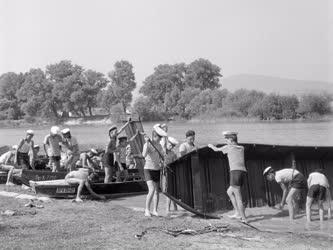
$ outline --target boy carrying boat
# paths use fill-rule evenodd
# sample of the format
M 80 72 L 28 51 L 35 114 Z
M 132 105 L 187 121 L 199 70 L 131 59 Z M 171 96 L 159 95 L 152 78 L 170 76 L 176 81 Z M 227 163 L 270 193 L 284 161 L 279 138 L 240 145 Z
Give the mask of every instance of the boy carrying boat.
M 118 132 L 117 126 L 112 126 L 109 130 L 109 136 L 110 140 L 106 148 L 104 156 L 104 166 L 105 176 L 104 183 L 108 183 L 112 182 L 112 180 L 113 174 L 116 168 L 115 163 L 115 154 L 117 150 L 117 138 L 122 131 L 124 130 L 127 125 L 127 123 L 122 127 L 121 127 Z
M 118 138 L 119 144 L 117 147 L 116 158 L 116 163 L 118 166 L 116 173 L 116 182 L 120 182 L 121 180 L 121 174 L 125 175 L 124 176 L 124 181 L 127 181 L 128 177 L 128 172 L 126 162 L 126 154 L 127 138 L 126 136 L 122 136 Z
M 14 145 L 11 150 L 5 153 L 0 156 L 0 170 L 3 170 L 8 171 L 6 185 L 15 185 L 11 182 L 14 170 L 15 169 L 13 165 L 15 156 L 16 155 L 17 145 Z
M 289 216 L 290 220 L 295 220 L 295 211 L 297 206 L 296 197 L 300 193 L 302 189 L 306 189 L 307 187 L 306 181 L 303 175 L 297 170 L 293 168 L 287 168 L 277 171 L 276 171 L 270 166 L 265 169 L 263 173 L 264 177 L 266 177 L 268 181 L 275 181 L 280 185 L 283 192 L 281 202 L 278 207 L 281 211 L 283 209 L 285 202 L 287 203 L 289 212 Z
M 177 160 L 177 155 L 174 151 L 173 149 L 177 146 L 179 142 L 174 138 L 172 137 L 168 137 L 168 140 L 166 150 L 165 161 L 164 163 L 166 166 L 171 163 Z M 177 210 L 177 206 L 175 202 L 170 200 L 167 196 L 166 201 L 166 210 L 168 214 L 170 212 L 171 202 L 173 205 L 173 207 L 176 212 Z
M 80 168 L 79 170 L 73 171 L 72 171 L 65 176 L 65 181 L 70 185 L 72 185 L 79 184 L 77 194 L 75 201 L 78 202 L 82 202 L 81 196 L 80 198 L 84 186 L 86 186 L 87 189 L 92 196 L 98 199 L 105 199 L 105 197 L 101 195 L 96 194 L 91 188 L 89 181 L 89 170 L 84 168 Z
M 321 169 L 317 169 L 309 175 L 307 182 L 308 186 L 308 192 L 306 202 L 306 212 L 307 222 L 311 222 L 311 207 L 314 201 L 318 201 L 319 213 L 320 221 L 324 221 L 324 208 L 323 204 L 325 200 L 327 201 L 328 205 L 328 219 L 331 219 L 331 197 L 328 180 L 324 174 L 323 174 Z
M 143 149 L 142 155 L 145 159 L 144 172 L 145 179 L 148 187 L 148 193 L 146 199 L 145 216 L 149 217 L 152 215 L 159 216 L 157 211 L 159 200 L 159 191 L 160 173 L 161 165 L 163 164 L 164 156 L 164 152 L 162 147 L 160 143 L 162 137 L 167 136 L 167 134 L 164 130 L 157 126 L 154 126 L 152 134 L 152 140 L 150 140 L 148 136 L 145 135 L 145 139 L 146 143 L 144 144 Z M 153 213 L 150 212 L 150 207 L 153 199 Z
M 34 147 L 34 142 L 32 139 L 34 135 L 34 131 L 32 130 L 27 130 L 26 133 L 26 138 L 22 139 L 18 145 L 16 152 L 15 161 L 14 159 L 14 164 L 17 165 L 23 169 L 27 169 L 31 168 L 30 164 L 29 151 L 32 151 Z
M 227 131 L 222 133 L 227 141 L 227 145 L 219 148 L 211 144 L 208 145 L 208 147 L 217 152 L 222 152 L 223 154 L 227 154 L 230 170 L 230 185 L 227 191 L 227 193 L 231 201 L 235 211 L 234 215 L 228 217 L 233 218 L 241 219 L 241 221 L 247 223 L 247 220 L 245 214 L 245 208 L 243 204 L 243 201 L 241 192 L 241 188 L 245 183 L 247 176 L 247 171 L 245 167 L 244 152 L 244 146 L 238 145 L 237 132 L 232 132 Z
M 77 161 L 78 161 L 80 157 L 79 148 L 78 142 L 76 138 L 72 136 L 69 128 L 66 128 L 61 131 L 64 139 L 64 143 L 63 144 L 66 149 L 66 161 L 65 166 L 69 171 L 73 171 L 75 169 L 75 165 Z
M 56 126 L 52 126 L 49 134 L 45 136 L 43 146 L 46 154 L 49 158 L 49 164 L 52 168 L 52 172 L 59 172 L 60 170 L 61 150 L 61 143 L 65 143 L 65 142 L 60 134 L 60 128 Z
M 180 157 L 181 157 L 192 151 L 197 149 L 197 148 L 194 143 L 195 139 L 195 132 L 192 130 L 188 130 L 186 133 L 186 141 L 180 145 L 179 150 Z

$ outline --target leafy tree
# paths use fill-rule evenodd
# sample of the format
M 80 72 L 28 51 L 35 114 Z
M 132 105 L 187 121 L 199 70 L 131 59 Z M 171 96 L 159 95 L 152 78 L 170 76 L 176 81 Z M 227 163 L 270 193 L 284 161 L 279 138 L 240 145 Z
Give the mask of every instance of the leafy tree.
M 133 106 L 133 110 L 134 112 L 139 114 L 139 115 L 143 121 L 161 120 L 164 118 L 161 114 L 161 113 L 153 109 L 153 106 L 150 99 L 149 98 L 144 96 L 139 96 L 134 102 Z
M 127 61 L 122 60 L 115 63 L 114 68 L 108 75 L 111 80 L 111 84 L 108 86 L 108 90 L 104 93 L 107 95 L 110 95 L 110 97 L 107 96 L 103 99 L 111 101 L 110 103 L 104 102 L 103 105 L 112 105 L 120 103 L 123 107 L 123 111 L 126 112 L 127 106 L 131 103 L 132 99 L 132 92 L 136 86 L 135 77 L 132 64 Z
M 309 115 L 314 114 L 325 115 L 331 113 L 331 108 L 332 96 L 327 94 L 308 94 L 302 96 L 299 105 L 298 112 L 303 115 Z
M 189 65 L 188 66 L 186 71 L 185 82 L 186 85 L 191 87 L 198 88 L 202 90 L 209 89 L 216 89 L 220 87 L 219 78 L 222 77 L 222 76 L 220 72 L 220 68 L 216 65 L 213 64 L 208 60 L 200 58 L 200 59 L 196 60 Z
M 0 111 L 1 115 L 3 118 L 12 119 L 19 119 L 22 117 L 23 113 L 21 109 L 20 108 L 20 104 L 16 94 L 19 89 L 24 81 L 24 77 L 25 77 L 22 73 L 18 74 L 12 72 L 8 72 L 0 76 Z
M 50 117 L 50 113 L 53 114 L 53 117 L 57 117 L 57 112 L 56 108 L 55 103 L 52 102 L 52 85 L 50 81 L 46 77 L 45 73 L 40 69 L 31 69 L 27 74 L 26 72 L 25 80 L 22 85 L 20 89 L 18 90 L 17 95 L 22 103 L 23 101 L 22 108 L 27 115 L 33 117 L 39 116 Z
M 185 86 L 184 81 L 186 66 L 183 62 L 182 64 L 178 64 L 170 65 L 169 64 L 159 65 L 154 69 L 154 73 L 146 78 L 143 83 L 143 85 L 140 90 L 140 93 L 150 98 L 155 105 L 162 105 L 166 99 L 168 102 L 171 96 L 174 96 L 183 91 Z

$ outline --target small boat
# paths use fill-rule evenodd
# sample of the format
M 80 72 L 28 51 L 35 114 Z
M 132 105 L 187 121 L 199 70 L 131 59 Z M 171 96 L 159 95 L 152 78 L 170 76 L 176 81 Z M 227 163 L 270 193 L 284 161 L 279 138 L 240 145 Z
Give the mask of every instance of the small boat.
M 229 185 L 229 166 L 227 157 L 219 152 L 215 152 L 207 147 L 203 147 L 184 156 L 172 163 L 165 169 L 163 178 L 165 185 L 162 185 L 162 191 L 171 199 L 184 208 L 202 217 L 216 217 L 221 211 L 233 208 L 226 192 Z M 292 166 L 292 162 L 296 162 L 296 168 L 307 178 L 310 172 L 318 168 L 322 168 L 331 183 L 333 180 L 333 147 L 297 146 L 291 146 L 252 144 L 242 144 L 245 148 L 245 157 L 247 172 L 247 181 L 242 189 L 243 198 L 249 207 L 272 206 L 280 202 L 282 193 L 280 186 L 274 182 L 267 182 L 263 177 L 263 171 L 267 166 L 271 166 L 276 169 L 288 168 Z M 331 185 L 331 193 L 333 193 L 333 188 Z
M 137 195 L 146 193 L 148 189 L 145 181 L 128 181 L 130 182 L 108 183 L 107 184 L 101 183 L 92 183 L 91 187 L 94 192 L 98 194 L 104 195 L 108 197 L 119 197 L 133 195 Z M 73 198 L 76 196 L 77 190 L 78 185 L 69 185 L 63 178 L 62 180 L 44 181 L 34 182 L 36 181 L 30 181 L 30 185 L 35 193 L 41 195 L 45 195 L 52 198 Z M 88 189 L 84 188 L 81 195 L 89 195 Z

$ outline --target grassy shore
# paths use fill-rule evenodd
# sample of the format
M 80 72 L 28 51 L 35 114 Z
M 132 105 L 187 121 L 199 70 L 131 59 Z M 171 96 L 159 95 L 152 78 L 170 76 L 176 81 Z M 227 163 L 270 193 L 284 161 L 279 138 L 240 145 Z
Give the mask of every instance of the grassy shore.
M 193 216 L 186 212 L 182 211 L 169 216 L 147 218 L 143 216 L 142 208 L 144 203 L 145 196 L 132 197 L 115 199 L 104 202 L 87 200 L 81 204 L 73 203 L 68 200 L 53 200 L 49 203 L 44 203 L 42 209 L 23 207 L 27 201 L 13 198 L 0 197 L 0 210 L 14 210 L 18 214 L 13 216 L 0 216 L 0 240 L 2 249 L 245 249 L 329 249 L 333 243 L 332 229 L 333 225 L 333 220 L 325 221 L 320 230 L 318 221 L 314 221 L 312 225 L 306 229 L 303 216 L 296 220 L 294 224 L 290 225 L 286 212 L 281 214 L 270 208 L 252 208 L 247 211 L 251 223 L 264 231 L 260 232 L 223 216 L 220 220 L 206 220 Z M 194 236 L 182 235 L 175 237 L 167 234 L 162 230 L 169 229 L 202 229 L 208 225 L 219 226 L 228 226 L 228 230 L 223 232 L 213 232 Z M 165 200 L 162 196 L 160 208 L 161 212 L 165 205 Z M 8 191 L 22 192 L 16 187 L 10 187 Z M 134 236 L 140 234 L 146 232 L 140 240 Z M 7 189 L 2 184 L 0 190 Z

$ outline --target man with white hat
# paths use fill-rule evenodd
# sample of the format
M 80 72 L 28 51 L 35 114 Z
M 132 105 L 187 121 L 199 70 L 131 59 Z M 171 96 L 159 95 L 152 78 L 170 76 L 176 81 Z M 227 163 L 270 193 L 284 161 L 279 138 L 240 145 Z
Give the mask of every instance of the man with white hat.
M 211 144 L 208 145 L 208 147 L 217 152 L 222 152 L 223 154 L 227 154 L 230 170 L 230 185 L 227 191 L 227 193 L 231 201 L 235 211 L 234 215 L 228 217 L 233 218 L 241 219 L 242 222 L 247 222 L 245 214 L 245 208 L 243 204 L 243 201 L 241 192 L 241 188 L 245 183 L 247 176 L 247 171 L 245 166 L 244 151 L 244 147 L 238 144 L 237 132 L 226 131 L 222 133 L 228 144 L 219 148 Z
M 296 169 L 292 168 L 287 168 L 280 170 L 276 171 L 269 165 L 263 172 L 264 177 L 269 181 L 276 181 L 281 187 L 283 193 L 280 205 L 277 207 L 282 210 L 286 201 L 288 207 L 290 220 L 294 220 L 294 216 L 296 204 L 297 204 L 296 199 L 297 195 L 299 194 L 302 189 L 306 189 L 307 187 L 306 181 L 304 176 Z
M 22 139 L 18 145 L 16 152 L 15 161 L 14 159 L 14 164 L 24 169 L 29 169 L 31 166 L 30 167 L 29 151 L 32 151 L 34 146 L 34 142 L 32 139 L 34 135 L 34 131 L 29 129 L 29 130 L 26 131 L 26 137 Z
M 46 154 L 49 158 L 49 165 L 52 166 L 52 172 L 57 172 L 60 170 L 61 150 L 61 144 L 65 142 L 61 135 L 60 136 L 60 131 L 59 127 L 55 126 L 52 126 L 50 132 L 44 139 L 43 147 Z
M 0 170 L 3 170 L 8 171 L 7 180 L 6 185 L 15 185 L 11 182 L 14 169 L 14 160 L 17 148 L 17 144 L 12 147 L 12 149 L 5 153 L 0 156 Z
M 62 144 L 66 150 L 66 161 L 65 166 L 67 170 L 72 171 L 75 169 L 75 164 L 79 159 L 80 158 L 79 147 L 77 139 L 73 136 L 72 136 L 69 128 L 66 128 L 61 131 L 64 139 L 64 143 Z

